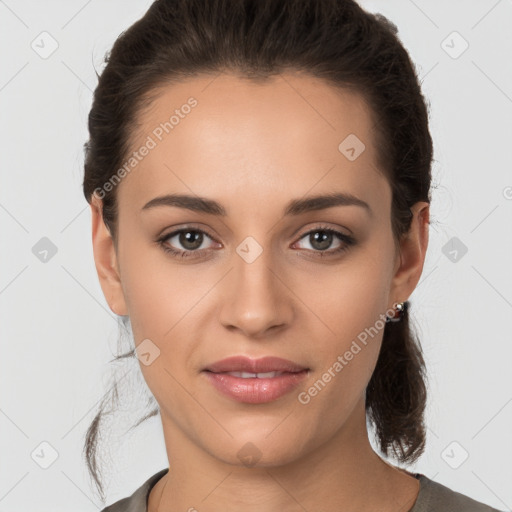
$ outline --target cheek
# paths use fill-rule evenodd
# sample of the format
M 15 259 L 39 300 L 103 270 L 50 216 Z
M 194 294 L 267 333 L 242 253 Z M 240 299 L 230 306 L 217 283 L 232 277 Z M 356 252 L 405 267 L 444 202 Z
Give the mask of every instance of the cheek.
M 358 403 L 364 399 L 365 391 L 375 368 L 380 350 L 385 323 L 381 316 L 378 299 L 372 296 L 372 289 L 355 288 L 358 293 L 347 295 L 348 301 L 344 303 L 341 297 L 337 302 L 326 304 L 323 317 L 335 334 L 320 328 L 314 336 L 317 341 L 314 352 L 310 352 L 315 362 L 315 370 L 302 394 L 297 399 L 304 408 L 304 414 L 311 419 L 311 429 L 319 429 L 325 433 L 334 431 L 347 420 Z M 321 418 L 320 424 L 313 418 Z
M 317 363 L 315 376 L 321 380 L 316 387 L 320 389 L 329 388 L 330 392 L 325 393 L 324 400 L 331 401 L 333 393 L 341 398 L 332 402 L 335 408 L 341 409 L 348 406 L 360 397 L 373 373 L 380 349 L 384 329 L 390 282 L 390 262 L 385 252 L 381 250 L 382 258 L 375 258 L 375 249 L 369 248 L 343 264 L 326 270 L 326 276 L 317 274 L 315 279 L 304 281 L 299 290 L 293 289 L 301 297 L 306 297 L 304 301 L 308 307 L 302 310 L 307 313 L 303 329 L 310 333 L 308 344 L 314 339 L 314 352 L 311 352 L 311 345 L 305 347 Z
M 197 289 L 188 281 L 178 265 L 172 263 L 160 249 L 141 236 L 139 241 L 135 235 L 131 236 L 127 233 L 120 248 L 120 256 L 121 276 L 123 291 L 129 314 L 136 343 L 145 338 L 153 337 L 163 340 L 166 334 L 171 335 L 173 327 L 197 301 L 199 297 Z
M 173 376 L 182 382 L 185 374 L 192 370 L 188 367 L 191 355 L 196 350 L 199 337 L 191 335 L 191 325 L 203 325 L 201 319 L 204 314 L 204 304 L 200 299 L 207 293 L 213 282 L 208 276 L 197 272 L 184 272 L 182 267 L 171 262 L 161 250 L 149 245 L 147 240 L 137 240 L 126 235 L 120 248 L 121 257 L 120 261 L 123 291 L 132 329 L 134 341 L 139 353 L 141 372 L 158 402 L 168 394 L 169 390 L 174 390 L 176 397 L 183 393 Z M 150 363 L 144 364 L 141 352 L 149 353 Z M 160 391 L 164 394 L 161 398 Z
M 381 259 L 373 256 L 380 253 L 368 247 L 356 253 L 341 264 L 317 271 L 314 277 L 303 275 L 293 286 L 294 291 L 305 303 L 303 310 L 310 318 L 309 325 L 317 324 L 318 340 L 326 340 L 320 345 L 340 345 L 340 348 L 367 328 L 374 326 L 380 315 L 386 311 L 391 280 L 391 263 L 383 250 Z

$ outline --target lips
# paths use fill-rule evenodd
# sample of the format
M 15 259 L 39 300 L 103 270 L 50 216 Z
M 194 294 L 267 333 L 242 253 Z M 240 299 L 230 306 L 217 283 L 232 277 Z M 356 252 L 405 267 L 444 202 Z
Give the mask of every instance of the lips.
M 215 373 L 244 372 L 247 374 L 257 374 L 256 377 L 263 378 L 270 378 L 264 375 L 260 377 L 260 374 L 267 374 L 271 372 L 277 372 L 280 374 L 285 372 L 290 373 L 294 373 L 301 372 L 309 369 L 290 360 L 277 357 L 269 356 L 258 359 L 254 359 L 244 356 L 234 356 L 218 361 L 206 367 L 203 371 L 209 371 Z M 249 377 L 249 375 L 237 374 L 235 376 L 244 377 Z
M 261 404 L 271 402 L 288 394 L 309 376 L 309 369 L 292 361 L 282 358 L 269 356 L 258 359 L 254 359 L 244 356 L 234 356 L 216 362 L 203 369 L 203 373 L 207 380 L 219 392 L 235 401 L 250 404 Z

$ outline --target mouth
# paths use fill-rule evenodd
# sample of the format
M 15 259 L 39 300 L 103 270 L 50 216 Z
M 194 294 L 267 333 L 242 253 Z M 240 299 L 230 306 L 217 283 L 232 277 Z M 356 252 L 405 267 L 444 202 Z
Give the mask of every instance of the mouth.
M 251 404 L 259 404 L 273 401 L 288 394 L 302 382 L 309 374 L 310 369 L 286 359 L 271 357 L 267 357 L 256 360 L 243 356 L 235 356 L 217 362 L 202 370 L 211 385 L 223 395 L 236 401 Z

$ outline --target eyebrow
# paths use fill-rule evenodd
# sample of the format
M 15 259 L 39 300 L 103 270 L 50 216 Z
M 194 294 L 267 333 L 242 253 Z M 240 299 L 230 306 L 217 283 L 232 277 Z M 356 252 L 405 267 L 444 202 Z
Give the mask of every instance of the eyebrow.
M 349 193 L 344 193 L 338 192 L 325 195 L 319 195 L 291 200 L 286 206 L 284 210 L 284 216 L 296 216 L 311 211 L 316 211 L 338 206 L 357 206 L 362 207 L 371 217 L 372 211 L 368 203 Z M 159 196 L 151 200 L 143 206 L 142 211 L 164 206 L 171 207 L 178 207 L 202 213 L 219 216 L 228 216 L 225 208 L 218 202 L 204 197 L 194 196 L 183 194 L 170 194 Z

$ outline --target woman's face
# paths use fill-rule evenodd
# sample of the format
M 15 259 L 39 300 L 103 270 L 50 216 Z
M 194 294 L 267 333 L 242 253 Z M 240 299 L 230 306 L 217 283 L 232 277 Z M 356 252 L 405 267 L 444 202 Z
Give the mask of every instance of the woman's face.
M 113 311 L 130 318 L 142 372 L 159 405 L 167 444 L 181 451 L 186 445 L 227 463 L 241 465 L 250 460 L 261 465 L 278 465 L 293 461 L 336 438 L 364 429 L 364 394 L 379 354 L 386 310 L 410 296 L 421 273 L 424 255 L 413 242 L 404 248 L 402 263 L 394 245 L 391 227 L 391 188 L 377 168 L 373 120 L 363 98 L 347 91 L 336 89 L 317 79 L 297 74 L 287 74 L 258 85 L 231 75 L 203 76 L 166 87 L 139 117 L 137 131 L 132 138 L 133 159 L 126 164 L 126 175 L 117 187 L 119 239 L 116 254 L 97 213 L 93 220 L 95 255 L 103 291 Z M 262 393 L 251 393 L 255 381 L 232 377 L 228 395 L 213 384 L 224 379 L 204 370 L 221 359 L 241 355 L 255 360 L 269 355 L 286 359 L 307 370 L 291 389 L 278 396 L 265 391 L 276 386 L 275 376 L 264 380 Z M 307 201 L 312 197 L 342 194 L 357 201 Z M 168 195 L 184 195 L 190 198 L 174 204 L 168 199 L 147 204 Z M 280 382 L 290 382 L 292 375 L 280 376 Z M 108 275 L 108 261 L 114 270 Z

